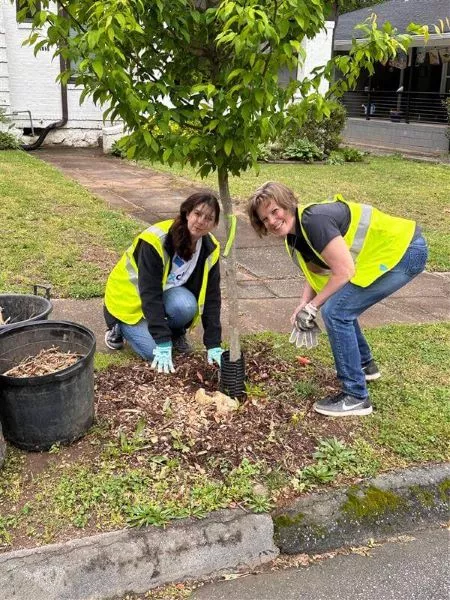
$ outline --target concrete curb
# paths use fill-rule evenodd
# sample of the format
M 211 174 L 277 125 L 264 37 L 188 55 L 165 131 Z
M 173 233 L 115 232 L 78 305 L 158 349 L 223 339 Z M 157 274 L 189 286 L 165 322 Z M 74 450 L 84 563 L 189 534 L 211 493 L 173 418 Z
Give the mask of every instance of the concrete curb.
M 141 593 L 170 582 L 211 577 L 240 569 L 250 569 L 276 558 L 280 551 L 286 553 L 319 552 L 339 547 L 366 544 L 370 539 L 379 540 L 397 534 L 413 531 L 431 524 L 438 524 L 448 518 L 448 495 L 450 488 L 450 463 L 433 467 L 416 468 L 380 476 L 342 490 L 312 494 L 300 499 L 287 509 L 276 511 L 273 516 L 252 514 L 237 510 L 216 511 L 201 521 L 191 519 L 175 522 L 165 529 L 151 527 L 119 531 L 33 549 L 0 554 L 0 583 L 3 599 L 11 600 L 97 600 L 125 595 L 129 592 Z
M 1 597 L 5 600 L 91 600 L 121 596 L 129 592 L 141 593 L 169 582 L 213 576 L 239 568 L 253 568 L 275 558 L 279 552 L 273 542 L 273 525 L 270 516 L 250 514 L 239 510 L 226 510 L 213 513 L 201 521 L 190 519 L 174 523 L 166 529 L 151 527 L 119 531 L 29 550 L 22 550 L 0 555 L 0 567 Z
M 273 514 L 275 537 L 275 542 L 282 553 L 291 554 L 297 553 L 320 552 L 344 546 L 365 545 L 370 539 L 379 540 L 394 535 L 413 531 L 428 524 L 437 524 L 449 518 L 450 464 L 435 467 L 416 468 L 379 476 L 348 488 L 330 493 L 316 493 L 300 499 L 287 510 L 277 511 Z

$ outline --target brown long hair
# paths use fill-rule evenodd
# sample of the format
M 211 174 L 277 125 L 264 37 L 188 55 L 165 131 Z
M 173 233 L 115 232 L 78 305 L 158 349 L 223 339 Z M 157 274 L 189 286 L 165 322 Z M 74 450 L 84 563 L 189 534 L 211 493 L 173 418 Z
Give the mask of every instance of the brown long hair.
M 276 182 L 268 181 L 261 186 L 248 200 L 248 213 L 252 227 L 260 238 L 267 234 L 267 230 L 265 226 L 258 216 L 258 208 L 269 203 L 272 199 L 276 202 L 278 206 L 294 214 L 298 203 L 297 199 L 293 192 L 286 185 Z
M 210 191 L 201 191 L 190 195 L 180 206 L 180 213 L 176 218 L 170 229 L 174 250 L 179 256 L 185 260 L 189 260 L 193 253 L 191 236 L 187 226 L 187 216 L 196 206 L 204 204 L 211 208 L 214 212 L 214 224 L 218 225 L 220 214 L 220 206 L 216 194 Z

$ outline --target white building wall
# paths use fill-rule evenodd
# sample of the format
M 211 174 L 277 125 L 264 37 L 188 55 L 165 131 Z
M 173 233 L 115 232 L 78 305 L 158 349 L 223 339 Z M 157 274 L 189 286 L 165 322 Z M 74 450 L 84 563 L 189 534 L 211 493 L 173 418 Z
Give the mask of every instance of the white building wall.
M 17 24 L 15 3 L 0 0 L 0 105 L 9 103 L 8 112 L 23 111 L 31 111 L 34 127 L 42 128 L 62 118 L 61 91 L 60 84 L 55 81 L 59 71 L 59 58 L 52 58 L 52 51 L 41 51 L 35 56 L 32 46 L 21 46 L 31 32 L 31 24 L 25 23 Z M 68 123 L 64 128 L 52 131 L 48 136 L 45 143 L 61 143 L 71 145 L 97 145 L 103 125 L 102 112 L 88 97 L 80 106 L 79 101 L 81 89 L 69 83 L 67 87 L 68 103 Z M 29 116 L 25 113 L 13 116 L 14 121 L 19 128 L 30 127 Z M 2 54 L 6 55 L 6 68 L 2 58 Z M 4 32 L 2 37 L 2 19 Z
M 8 64 L 8 60 L 6 48 L 6 33 L 2 7 L 0 4 L 0 107 L 6 112 L 10 111 L 9 75 Z
M 306 57 L 303 64 L 299 66 L 298 78 L 302 79 L 310 75 L 314 68 L 323 66 L 330 60 L 332 52 L 332 40 L 335 23 L 332 21 L 325 21 L 325 29 L 318 33 L 316 37 L 312 39 L 305 39 L 302 44 L 306 52 Z M 320 85 L 319 90 L 321 94 L 325 93 L 329 87 L 328 81 L 323 80 Z

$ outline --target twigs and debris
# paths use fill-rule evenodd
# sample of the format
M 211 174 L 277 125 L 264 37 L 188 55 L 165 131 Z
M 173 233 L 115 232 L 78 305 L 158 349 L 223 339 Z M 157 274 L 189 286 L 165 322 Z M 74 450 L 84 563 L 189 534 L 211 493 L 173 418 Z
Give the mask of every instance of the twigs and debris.
M 42 350 L 36 355 L 25 358 L 16 366 L 3 373 L 3 375 L 20 378 L 41 376 L 54 373 L 69 367 L 76 363 L 83 356 L 76 353 L 61 351 L 57 346 L 52 346 L 51 348 Z
M 5 325 L 9 323 L 11 321 L 11 317 L 7 317 L 6 320 L 3 315 L 4 310 L 3 307 L 0 307 L 0 325 Z

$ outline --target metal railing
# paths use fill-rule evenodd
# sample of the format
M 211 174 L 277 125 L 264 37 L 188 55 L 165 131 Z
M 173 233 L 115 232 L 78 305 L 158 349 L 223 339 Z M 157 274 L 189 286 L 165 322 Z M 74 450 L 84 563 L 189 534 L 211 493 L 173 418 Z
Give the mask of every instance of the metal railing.
M 343 103 L 347 110 L 347 117 L 363 117 L 368 120 L 377 119 L 408 123 L 413 122 L 436 123 L 448 123 L 448 114 L 445 102 L 450 96 L 449 92 L 445 94 L 435 93 L 399 91 L 353 91 L 344 94 Z

